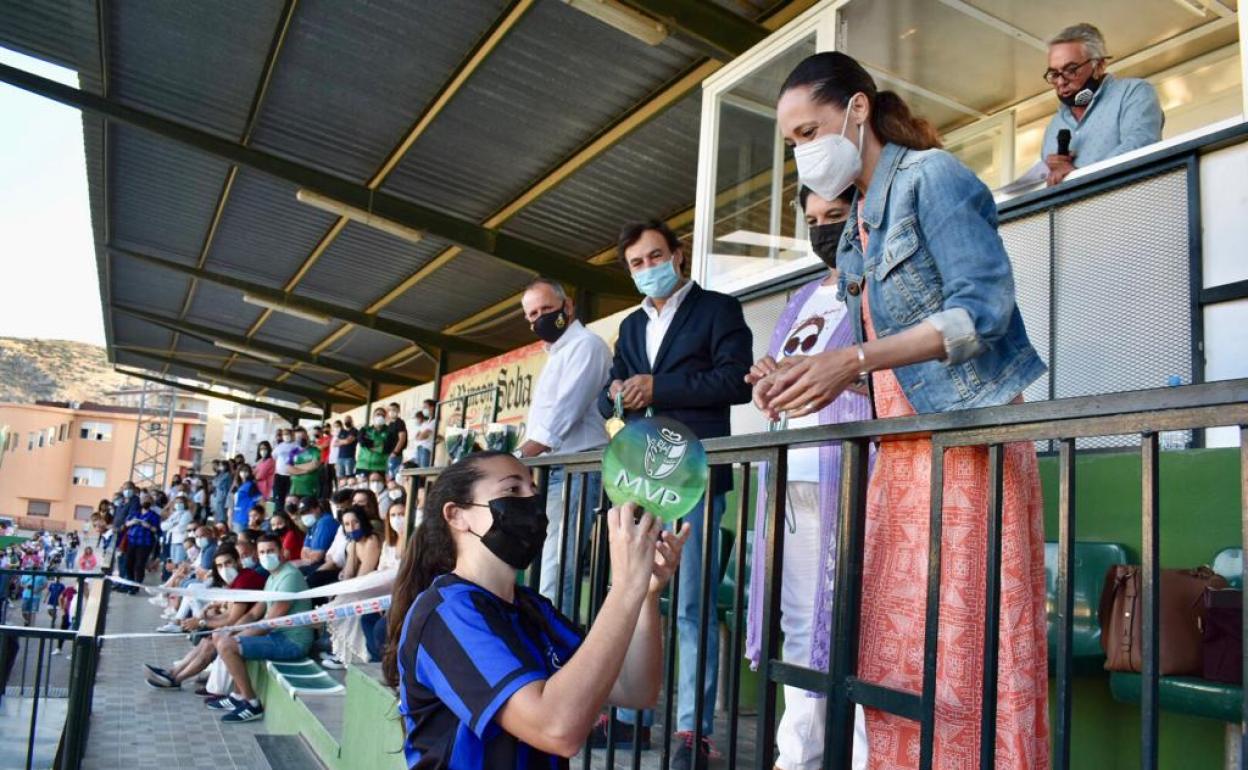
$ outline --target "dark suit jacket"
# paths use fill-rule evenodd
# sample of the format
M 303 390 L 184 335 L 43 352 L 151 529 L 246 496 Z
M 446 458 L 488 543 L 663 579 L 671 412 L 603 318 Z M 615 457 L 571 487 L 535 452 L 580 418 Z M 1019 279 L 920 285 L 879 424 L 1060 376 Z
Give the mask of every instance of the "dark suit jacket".
M 646 352 L 645 333 L 649 318 L 641 307 L 625 318 L 620 327 L 609 381 L 624 380 L 636 374 L 653 374 L 653 408 L 656 415 L 669 417 L 685 424 L 701 439 L 731 435 L 730 406 L 750 401 L 751 388 L 743 381 L 753 362 L 752 334 L 744 319 L 741 304 L 735 297 L 703 289 L 695 283 L 676 312 L 662 342 L 652 369 Z M 715 469 L 714 488 L 721 492 L 731 488 L 730 468 Z M 598 408 L 605 418 L 614 415 L 614 402 L 608 397 L 609 383 L 598 399 Z M 643 417 L 643 411 L 625 412 L 626 422 Z

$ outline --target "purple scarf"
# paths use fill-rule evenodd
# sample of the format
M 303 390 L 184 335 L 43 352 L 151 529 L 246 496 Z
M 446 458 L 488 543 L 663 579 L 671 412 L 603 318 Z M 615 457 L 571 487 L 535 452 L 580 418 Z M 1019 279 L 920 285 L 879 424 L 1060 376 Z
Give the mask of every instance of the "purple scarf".
M 824 546 L 820 555 L 817 584 L 814 588 L 814 607 L 810 667 L 817 670 L 827 670 L 830 644 L 831 594 L 836 568 L 836 537 L 839 524 L 838 503 L 841 463 L 841 448 L 839 443 L 820 445 L 818 493 L 820 509 L 820 541 Z M 766 526 L 765 462 L 758 465 L 758 489 L 754 530 L 753 558 L 747 617 L 746 655 L 755 669 L 760 661 L 765 584 L 767 547 L 765 540 Z M 847 390 L 818 413 L 818 423 L 823 425 L 871 419 L 872 414 L 868 398 Z M 776 357 L 807 300 L 824 280 L 820 278 L 802 287 L 791 300 L 778 320 L 769 345 L 769 355 Z M 847 313 L 829 338 L 825 351 L 854 344 L 853 326 Z

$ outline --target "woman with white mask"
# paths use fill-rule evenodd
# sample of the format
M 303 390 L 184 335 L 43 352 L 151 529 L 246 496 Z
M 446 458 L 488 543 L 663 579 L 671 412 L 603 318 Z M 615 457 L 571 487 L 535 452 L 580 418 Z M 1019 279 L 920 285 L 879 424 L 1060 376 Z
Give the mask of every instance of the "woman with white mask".
M 854 187 L 854 203 L 836 253 L 840 295 L 846 300 L 857 343 L 813 355 L 787 359 L 755 382 L 754 403 L 769 416 L 800 417 L 820 410 L 856 382 L 869 380 L 877 417 L 885 418 L 1021 402 L 1023 390 L 1046 369 L 1030 343 L 1015 298 L 1010 262 L 997 229 L 997 209 L 989 189 L 952 155 L 942 151 L 932 125 L 914 116 L 896 93 L 878 90 L 871 76 L 850 56 L 828 51 L 807 58 L 788 76 L 777 103 L 777 122 L 786 142 L 792 145 L 801 181 L 826 200 Z M 926 437 L 881 442 L 868 488 L 858 678 L 911 693 L 922 690 L 926 592 L 913 590 L 927 579 L 932 444 Z M 1001 626 L 996 730 L 994 744 L 998 769 L 1048 766 L 1046 631 L 1043 512 L 1035 450 L 1030 441 L 1004 445 L 1002 541 L 1007 558 L 1001 576 Z M 989 473 L 987 447 L 954 447 L 944 455 L 942 565 L 934 767 L 975 764 L 980 744 L 979 699 L 983 668 Z M 867 709 L 869 765 L 873 770 L 915 767 L 918 760 L 919 724 L 908 719 Z

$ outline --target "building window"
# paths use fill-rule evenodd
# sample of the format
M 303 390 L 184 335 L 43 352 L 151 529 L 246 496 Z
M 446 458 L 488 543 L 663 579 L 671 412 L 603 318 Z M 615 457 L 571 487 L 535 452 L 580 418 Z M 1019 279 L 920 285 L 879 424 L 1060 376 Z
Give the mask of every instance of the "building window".
M 80 466 L 75 466 L 73 470 L 72 479 L 73 486 L 96 487 L 104 487 L 106 483 L 106 474 L 105 469 Z
M 111 423 L 85 421 L 80 424 L 79 435 L 81 439 L 93 441 L 111 441 L 113 427 Z
M 44 448 L 47 436 L 43 431 L 38 431 L 38 440 L 37 444 L 39 448 Z
M 84 521 L 89 521 L 94 510 L 91 506 L 77 505 L 74 508 L 74 516 L 75 520 Z
M 47 442 L 49 446 L 54 445 L 57 440 L 57 428 L 55 426 L 47 428 Z
M 63 423 L 59 428 L 59 432 L 58 437 L 60 441 L 66 440 L 68 433 L 69 427 L 69 423 Z
M 36 436 L 35 432 L 28 432 L 28 451 L 31 451 L 35 448 Z
M 50 516 L 50 501 L 28 500 L 26 514 L 35 517 L 46 517 Z

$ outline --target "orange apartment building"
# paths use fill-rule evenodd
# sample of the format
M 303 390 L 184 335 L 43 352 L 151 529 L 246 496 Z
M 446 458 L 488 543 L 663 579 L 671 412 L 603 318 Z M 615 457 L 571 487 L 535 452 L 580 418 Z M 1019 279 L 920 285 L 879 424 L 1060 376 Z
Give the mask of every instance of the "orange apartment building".
M 33 404 L 0 403 L 0 516 L 12 518 L 24 529 L 64 530 L 82 525 L 103 498 L 109 498 L 130 475 L 139 412 L 138 408 L 90 403 L 40 402 Z M 188 471 L 202 454 L 204 417 L 202 413 L 175 411 L 167 477 L 161 481 L 164 487 L 172 475 Z

